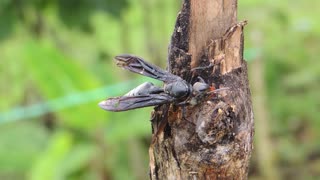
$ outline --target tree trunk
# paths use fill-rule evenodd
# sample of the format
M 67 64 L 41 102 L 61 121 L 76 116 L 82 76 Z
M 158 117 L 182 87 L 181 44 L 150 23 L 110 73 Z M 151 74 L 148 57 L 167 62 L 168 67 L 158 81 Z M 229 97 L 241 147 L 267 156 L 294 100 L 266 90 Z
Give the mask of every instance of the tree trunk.
M 213 99 L 209 99 L 193 107 L 187 105 L 182 113 L 182 108 L 171 105 L 163 105 L 156 108 L 152 115 L 152 123 L 153 133 L 156 138 L 149 150 L 150 158 L 150 179 L 173 179 L 177 180 L 196 179 L 247 179 L 249 161 L 252 149 L 253 127 L 253 114 L 247 75 L 247 67 L 243 57 L 243 28 L 245 22 L 237 23 L 237 0 L 185 0 L 182 9 L 178 15 L 174 31 L 169 48 L 168 63 L 168 70 L 172 73 L 180 76 L 185 79 L 190 79 L 194 76 L 200 76 L 209 84 L 217 88 L 228 87 L 228 90 L 218 92 Z M 211 68 L 202 68 L 194 71 L 190 69 L 197 67 L 209 67 L 210 64 L 215 65 Z

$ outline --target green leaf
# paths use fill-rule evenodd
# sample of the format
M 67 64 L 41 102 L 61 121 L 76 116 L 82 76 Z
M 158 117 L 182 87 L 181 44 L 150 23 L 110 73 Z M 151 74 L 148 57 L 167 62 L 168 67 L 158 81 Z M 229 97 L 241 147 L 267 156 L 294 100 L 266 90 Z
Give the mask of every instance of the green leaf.
M 50 145 L 44 152 L 39 155 L 39 158 L 35 163 L 31 170 L 31 175 L 30 179 L 32 180 L 57 179 L 61 179 L 62 174 L 59 174 L 58 168 L 61 164 L 66 156 L 70 151 L 72 147 L 72 144 L 73 138 L 71 134 L 67 132 L 59 131 L 61 132 L 58 132 L 54 135 L 49 143 Z

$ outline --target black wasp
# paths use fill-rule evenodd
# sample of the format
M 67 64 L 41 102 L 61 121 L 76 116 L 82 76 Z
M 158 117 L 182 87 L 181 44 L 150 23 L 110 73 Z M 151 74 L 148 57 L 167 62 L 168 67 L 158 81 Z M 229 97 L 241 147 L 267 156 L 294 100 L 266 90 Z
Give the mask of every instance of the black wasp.
M 206 97 L 211 94 L 218 91 L 224 88 L 214 90 L 214 88 L 205 83 L 200 77 L 200 82 L 196 82 L 192 85 L 180 77 L 172 74 L 156 66 L 151 64 L 136 56 L 130 55 L 120 55 L 115 57 L 118 66 L 135 73 L 139 74 L 159 80 L 164 82 L 164 87 L 162 88 L 156 86 L 150 82 L 146 82 L 138 86 L 130 91 L 126 94 L 119 97 L 109 98 L 99 103 L 99 105 L 102 109 L 110 111 L 124 111 L 139 108 L 164 104 L 171 103 L 178 105 L 184 105 L 182 104 L 192 105 L 196 105 Z

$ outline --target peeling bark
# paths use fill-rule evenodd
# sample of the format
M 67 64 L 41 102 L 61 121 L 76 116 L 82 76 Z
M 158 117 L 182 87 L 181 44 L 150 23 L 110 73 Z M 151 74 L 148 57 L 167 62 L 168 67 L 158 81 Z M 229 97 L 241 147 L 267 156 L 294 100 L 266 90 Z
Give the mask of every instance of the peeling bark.
M 229 90 L 219 92 L 213 99 L 209 99 L 193 107 L 186 106 L 183 116 L 181 108 L 170 105 L 163 105 L 156 108 L 152 115 L 152 122 L 153 134 L 160 132 L 149 149 L 150 161 L 150 179 L 182 179 L 247 179 L 249 160 L 252 151 L 253 129 L 253 113 L 247 75 L 247 67 L 243 57 L 243 27 L 247 22 L 236 23 L 236 0 L 185 0 L 182 9 L 178 15 L 174 31 L 169 48 L 168 63 L 170 72 L 180 76 L 187 80 L 192 79 L 191 67 L 205 67 L 214 64 L 212 68 L 198 69 L 196 75 L 201 77 L 209 84 L 217 88 L 228 87 Z

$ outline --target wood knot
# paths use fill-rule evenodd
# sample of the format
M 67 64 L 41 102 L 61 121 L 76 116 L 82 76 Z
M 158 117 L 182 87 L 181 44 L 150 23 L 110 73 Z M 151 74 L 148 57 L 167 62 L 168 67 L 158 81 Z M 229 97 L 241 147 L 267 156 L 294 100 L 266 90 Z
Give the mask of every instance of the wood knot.
M 196 131 L 198 135 L 202 142 L 212 144 L 219 142 L 224 138 L 230 138 L 234 136 L 233 130 L 235 126 L 235 125 L 232 119 L 234 115 L 234 113 L 232 107 L 224 102 L 220 101 L 220 102 L 216 104 L 214 109 L 212 112 L 212 105 L 208 104 L 207 106 L 203 107 L 207 109 L 210 111 L 203 111 L 203 113 L 199 115 L 196 121 Z

